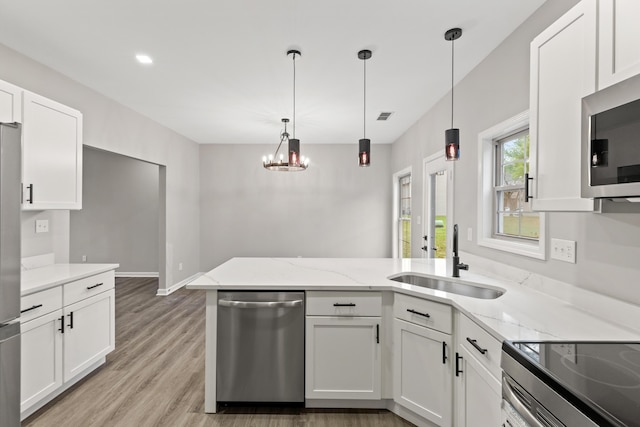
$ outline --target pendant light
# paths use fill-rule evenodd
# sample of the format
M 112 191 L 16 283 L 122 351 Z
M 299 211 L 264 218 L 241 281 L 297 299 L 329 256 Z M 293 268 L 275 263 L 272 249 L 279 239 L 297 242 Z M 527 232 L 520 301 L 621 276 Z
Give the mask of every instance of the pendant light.
M 363 60 L 364 76 L 364 96 L 363 131 L 363 138 L 359 140 L 359 147 L 358 162 L 360 167 L 370 167 L 370 140 L 366 138 L 366 61 L 372 57 L 372 53 L 371 50 L 362 50 L 358 52 L 358 58 Z
M 445 131 L 445 152 L 446 160 L 452 161 L 453 160 L 459 160 L 460 156 L 459 135 L 459 128 L 453 128 L 454 106 L 454 41 L 461 37 L 463 31 L 459 28 L 454 28 L 447 31 L 444 36 L 445 40 L 451 41 L 452 54 L 451 57 L 452 61 L 451 72 L 451 128 Z
M 297 56 L 301 57 L 301 52 L 293 49 L 286 52 L 288 57 L 291 54 L 293 63 L 293 114 L 292 133 L 293 138 L 290 139 L 287 130 L 287 124 L 290 120 L 283 117 L 284 129 L 280 136 L 280 142 L 276 150 L 274 155 L 269 155 L 269 157 L 263 157 L 263 168 L 273 171 L 301 171 L 306 170 L 309 164 L 309 158 L 300 155 L 300 140 L 295 138 L 295 103 L 296 99 L 295 88 L 296 78 L 295 61 Z M 284 155 L 282 152 L 279 158 L 277 157 L 281 146 L 286 139 L 288 147 L 288 157 L 286 163 L 284 160 Z

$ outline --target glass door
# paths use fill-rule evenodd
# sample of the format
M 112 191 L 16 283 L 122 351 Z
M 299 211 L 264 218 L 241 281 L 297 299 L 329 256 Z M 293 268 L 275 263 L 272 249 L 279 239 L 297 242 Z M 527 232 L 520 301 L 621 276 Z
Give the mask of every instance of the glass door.
M 452 221 L 450 226 L 448 220 L 453 218 L 453 162 L 446 162 L 443 155 L 438 154 L 424 160 L 424 181 L 425 220 L 423 230 L 423 244 L 422 248 L 424 256 L 428 258 L 446 258 L 452 233 Z

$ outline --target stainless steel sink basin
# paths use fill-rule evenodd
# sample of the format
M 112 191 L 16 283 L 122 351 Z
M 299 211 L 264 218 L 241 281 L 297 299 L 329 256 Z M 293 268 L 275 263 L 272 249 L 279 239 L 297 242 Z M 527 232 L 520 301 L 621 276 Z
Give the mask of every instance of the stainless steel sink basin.
M 478 286 L 474 285 L 427 277 L 414 274 L 401 274 L 401 275 L 389 277 L 390 280 L 431 289 L 482 299 L 494 299 L 503 295 L 504 291 L 497 289 Z

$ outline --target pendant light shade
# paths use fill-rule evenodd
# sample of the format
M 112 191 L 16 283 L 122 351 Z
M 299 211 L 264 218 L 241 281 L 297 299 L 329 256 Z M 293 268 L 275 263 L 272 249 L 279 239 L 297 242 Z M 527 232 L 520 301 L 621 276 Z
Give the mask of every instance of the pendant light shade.
M 364 96 L 363 125 L 363 139 L 359 139 L 359 146 L 358 163 L 360 167 L 366 167 L 370 166 L 370 139 L 366 139 L 366 61 L 372 57 L 372 53 L 371 50 L 362 50 L 358 52 L 358 58 L 363 60 L 364 74 Z
M 292 56 L 293 64 L 293 119 L 292 128 L 293 138 L 289 138 L 289 134 L 287 130 L 288 117 L 281 120 L 284 124 L 284 130 L 280 136 L 280 142 L 274 155 L 263 156 L 263 168 L 273 171 L 301 171 L 306 170 L 309 164 L 309 158 L 306 158 L 300 154 L 300 140 L 295 138 L 295 126 L 296 84 L 296 74 L 295 63 L 296 57 L 301 57 L 301 51 L 291 49 L 287 53 L 288 56 Z M 278 156 L 279 151 L 285 139 L 287 141 L 288 153 L 287 162 L 284 158 L 284 154 L 281 153 L 279 159 Z
M 451 128 L 445 131 L 445 154 L 446 160 L 453 161 L 458 160 L 460 157 L 459 129 L 453 128 L 454 106 L 454 41 L 461 37 L 463 31 L 459 28 L 454 28 L 447 31 L 444 36 L 445 40 L 451 41 L 452 52 L 451 57 L 452 62 L 451 71 Z

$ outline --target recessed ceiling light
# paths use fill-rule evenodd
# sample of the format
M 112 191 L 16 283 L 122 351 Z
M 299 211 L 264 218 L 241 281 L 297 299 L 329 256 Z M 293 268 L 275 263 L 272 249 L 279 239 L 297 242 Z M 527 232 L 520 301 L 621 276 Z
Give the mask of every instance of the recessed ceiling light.
M 136 57 L 137 61 L 142 64 L 152 64 L 153 62 L 152 58 L 150 56 L 143 54 L 137 54 Z

